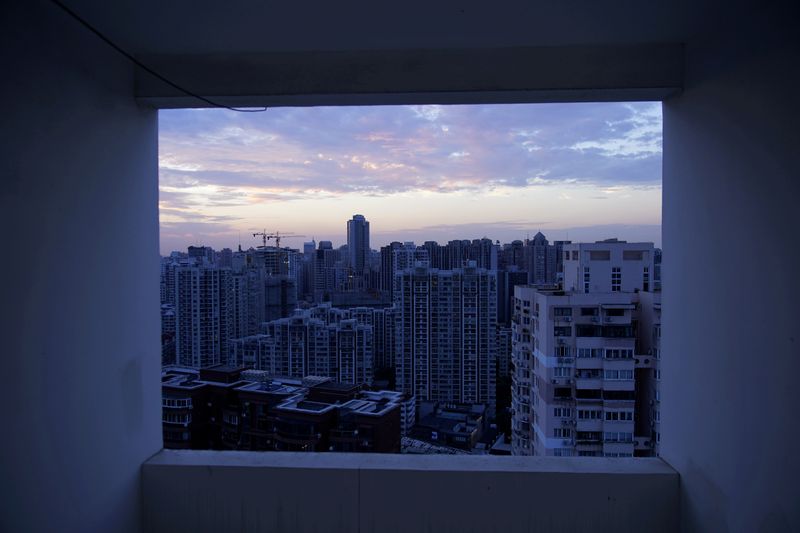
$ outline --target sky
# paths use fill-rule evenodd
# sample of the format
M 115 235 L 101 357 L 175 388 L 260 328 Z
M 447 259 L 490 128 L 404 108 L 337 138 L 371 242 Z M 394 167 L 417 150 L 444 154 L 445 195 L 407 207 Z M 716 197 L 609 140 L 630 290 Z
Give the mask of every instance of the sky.
M 592 241 L 610 237 L 661 244 L 662 146 L 661 103 L 642 103 L 605 103 L 271 108 L 263 113 L 239 113 L 221 109 L 167 110 L 159 111 L 159 199 L 162 255 L 192 245 L 235 248 L 240 242 L 244 248 L 261 244 L 252 232 L 277 230 L 307 237 L 282 240 L 282 244 L 299 248 L 310 239 L 333 241 L 334 246 L 346 243 L 346 221 L 358 212 L 370 221 L 371 247 L 376 249 L 389 242 L 489 238 L 505 243 L 542 231 L 550 240 Z

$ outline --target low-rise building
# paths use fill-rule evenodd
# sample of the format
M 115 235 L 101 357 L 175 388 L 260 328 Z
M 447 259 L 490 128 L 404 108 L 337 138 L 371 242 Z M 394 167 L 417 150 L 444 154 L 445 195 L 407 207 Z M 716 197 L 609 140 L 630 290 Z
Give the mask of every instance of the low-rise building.
M 338 383 L 326 378 L 311 376 L 302 379 L 273 377 L 262 371 L 219 365 L 199 370 L 174 367 L 165 368 L 162 378 L 162 400 L 164 448 L 269 451 L 334 451 L 400 453 L 401 425 L 407 422 L 408 401 L 402 394 L 391 391 L 362 391 L 359 385 Z

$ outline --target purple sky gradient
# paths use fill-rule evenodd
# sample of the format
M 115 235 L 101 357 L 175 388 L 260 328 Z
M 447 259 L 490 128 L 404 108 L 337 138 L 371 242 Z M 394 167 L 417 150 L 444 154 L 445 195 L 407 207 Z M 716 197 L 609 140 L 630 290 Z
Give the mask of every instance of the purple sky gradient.
M 371 223 L 373 249 L 392 240 L 440 240 L 487 237 L 505 242 L 542 230 L 550 239 L 591 240 L 614 236 L 631 240 L 650 240 L 660 246 L 661 200 L 661 103 L 596 103 L 574 104 L 280 108 L 257 114 L 240 114 L 223 110 L 160 111 L 160 201 L 162 254 L 194 244 L 235 248 L 240 236 L 244 247 L 257 244 L 250 233 L 264 229 L 298 233 L 339 244 L 345 241 L 345 222 L 354 213 L 363 213 Z M 303 238 L 285 243 L 301 247 Z

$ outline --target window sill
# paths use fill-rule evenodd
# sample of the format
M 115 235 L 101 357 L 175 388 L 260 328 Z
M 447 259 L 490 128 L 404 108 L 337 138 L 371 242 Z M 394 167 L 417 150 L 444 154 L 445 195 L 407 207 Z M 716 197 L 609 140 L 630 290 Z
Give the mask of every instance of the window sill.
M 678 528 L 678 474 L 661 459 L 548 458 L 487 456 L 450 456 L 324 453 L 230 452 L 183 450 L 163 450 L 143 464 L 143 490 L 145 531 L 258 531 L 266 529 L 301 531 L 505 531 L 570 531 L 597 530 L 675 532 Z

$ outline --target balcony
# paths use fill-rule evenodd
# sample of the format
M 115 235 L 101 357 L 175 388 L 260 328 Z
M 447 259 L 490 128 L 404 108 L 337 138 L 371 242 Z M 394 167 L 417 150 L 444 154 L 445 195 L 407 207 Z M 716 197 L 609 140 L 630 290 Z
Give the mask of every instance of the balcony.
M 147 62 L 146 53 L 197 93 L 218 95 L 231 105 L 469 103 L 664 98 L 664 246 L 674 258 L 663 265 L 670 283 L 669 304 L 664 310 L 666 371 L 664 383 L 664 454 L 682 477 L 672 471 L 632 476 L 628 459 L 587 466 L 576 459 L 525 460 L 500 467 L 481 458 L 484 467 L 430 458 L 436 472 L 421 472 L 420 463 L 342 464 L 338 459 L 307 457 L 300 464 L 273 456 L 237 462 L 219 455 L 177 457 L 163 454 L 156 361 L 149 357 L 158 346 L 156 259 L 158 244 L 158 107 L 197 106 L 198 102 L 149 79 L 46 2 L 19 2 L 1 18 L 6 102 L 2 209 L 5 246 L 26 259 L 6 261 L 3 301 L 19 303 L 6 317 L 3 389 L 11 404 L 24 397 L 25 409 L 8 410 L 15 438 L 6 440 L 1 475 L 7 486 L 0 521 L 8 531 L 76 531 L 253 530 L 258 523 L 285 530 L 435 530 L 657 531 L 706 531 L 799 530 L 795 440 L 742 438 L 741 414 L 753 412 L 752 395 L 736 394 L 758 379 L 770 383 L 760 414 L 765 427 L 780 427 L 794 417 L 793 385 L 798 373 L 793 294 L 797 294 L 795 200 L 800 194 L 796 150 L 796 68 L 796 27 L 787 2 L 766 10 L 753 3 L 729 3 L 720 11 L 710 2 L 625 4 L 584 2 L 577 5 L 513 2 L 508 11 L 487 3 L 471 4 L 459 14 L 442 8 L 420 18 L 421 3 L 393 10 L 397 25 L 381 24 L 383 9 L 363 11 L 364 21 L 340 8 L 292 3 L 255 5 L 208 3 L 193 11 L 163 2 L 121 0 L 112 10 L 103 2 L 73 2 L 95 26 L 123 39 L 131 54 Z M 304 12 L 320 7 L 325 28 L 302 24 Z M 68 412 L 94 415 L 67 419 L 52 407 L 67 399 Z M 774 291 L 742 280 L 760 280 L 767 271 Z M 755 242 L 760 253 L 728 253 Z M 488 31 L 442 31 L 457 19 L 459 27 Z M 81 257 L 43 269 L 55 257 Z M 109 295 L 123 303 L 108 312 Z M 492 509 L 490 525 L 478 510 Z M 753 353 L 770 354 L 753 365 Z M 43 442 L 58 444 L 42 455 Z M 453 497 L 441 499 L 440 486 Z
M 601 389 L 603 385 L 603 379 L 599 377 L 595 378 L 575 378 L 575 385 L 576 389 Z
M 280 531 L 527 531 L 534 524 L 546 524 L 549 531 L 581 531 L 590 526 L 595 530 L 669 532 L 677 529 L 678 475 L 660 459 L 640 459 L 604 461 L 593 458 L 555 458 L 476 456 L 410 456 L 336 453 L 326 454 L 186 451 L 164 450 L 143 465 L 144 530 L 155 533 L 178 531 L 200 532 L 273 530 Z M 447 502 L 458 502 L 456 512 Z M 582 502 L 576 513 L 575 501 Z

